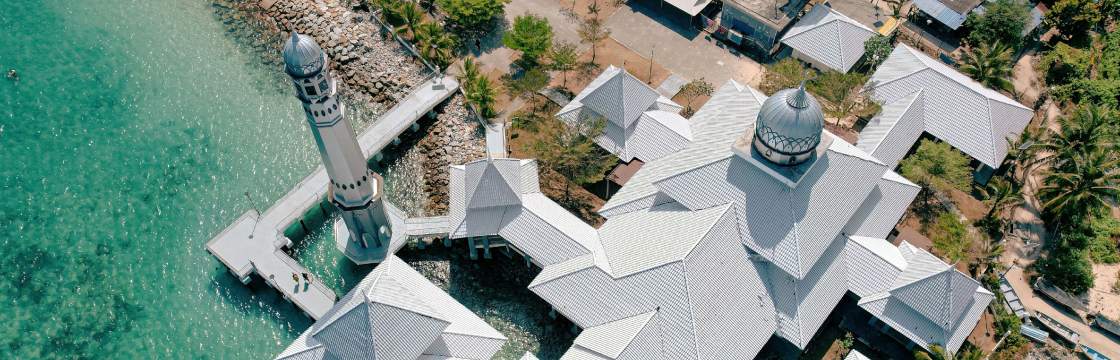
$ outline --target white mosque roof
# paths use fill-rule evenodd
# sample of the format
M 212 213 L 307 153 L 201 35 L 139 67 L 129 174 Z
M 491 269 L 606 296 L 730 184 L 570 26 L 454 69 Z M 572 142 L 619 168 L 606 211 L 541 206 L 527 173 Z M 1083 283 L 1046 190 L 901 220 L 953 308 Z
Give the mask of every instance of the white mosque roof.
M 499 350 L 506 338 L 394 255 L 390 255 L 326 314 L 276 358 L 281 359 L 341 359 L 364 358 L 393 359 L 416 359 L 424 355 L 471 359 L 488 359 Z
M 781 42 L 814 60 L 818 63 L 833 70 L 845 73 L 858 62 L 865 52 L 864 43 L 877 34 L 875 31 L 852 19 L 824 4 L 819 4 L 803 17 L 792 27 L 786 33 Z
M 536 160 L 503 159 L 485 159 L 450 167 L 450 185 L 449 218 L 452 238 L 499 235 L 530 256 L 542 267 L 585 254 L 602 254 L 596 230 L 541 193 L 539 187 Z M 492 200 L 471 201 L 467 199 L 487 199 L 488 194 L 501 194 Z M 477 203 L 483 206 L 471 206 Z
M 922 347 L 928 349 L 930 344 L 940 344 L 950 351 L 955 352 L 971 332 L 982 313 L 994 296 L 974 279 L 958 271 L 926 251 L 904 242 L 898 247 L 899 252 L 905 259 L 906 265 L 886 289 L 861 299 L 858 305 Z M 873 262 L 879 254 L 874 252 L 874 256 L 863 255 L 851 260 Z M 896 257 L 894 253 L 884 253 L 890 257 Z
M 627 162 L 636 158 L 647 161 L 662 157 L 685 146 L 692 138 L 688 120 L 678 114 L 682 108 L 621 68 L 610 66 L 556 114 L 568 122 L 584 121 L 598 117 L 606 118 L 607 122 L 604 133 L 595 140 L 603 148 Z
M 944 64 L 904 44 L 899 44 L 885 62 L 878 67 L 866 86 L 873 98 L 884 105 L 883 117 L 894 116 L 917 116 L 921 119 L 922 129 L 991 167 L 998 168 L 1007 153 L 1007 138 L 1017 136 L 1026 126 L 1034 115 L 1032 110 L 998 92 L 988 88 Z M 891 127 L 870 125 L 865 131 L 874 130 L 866 142 L 861 138 L 861 147 L 867 148 L 886 139 L 884 132 Z M 908 121 L 884 118 L 879 123 L 917 126 Z M 896 149 L 882 151 L 885 157 L 901 157 Z M 896 145 L 906 142 L 898 140 L 889 140 Z
M 849 353 L 845 356 L 844 360 L 870 360 L 868 357 L 856 350 L 853 349 L 849 351 Z

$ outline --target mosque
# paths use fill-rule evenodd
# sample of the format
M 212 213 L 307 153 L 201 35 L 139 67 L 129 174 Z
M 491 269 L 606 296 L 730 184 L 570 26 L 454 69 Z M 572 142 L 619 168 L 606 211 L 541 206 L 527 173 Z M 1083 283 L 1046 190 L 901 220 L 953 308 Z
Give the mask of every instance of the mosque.
M 924 250 L 903 242 L 897 246 L 885 240 L 921 188 L 893 171 L 893 164 L 824 130 L 820 103 L 801 86 L 766 96 L 751 87 L 728 80 L 690 120 L 680 122 L 679 108 L 621 69 L 610 68 L 560 113 L 574 122 L 602 112 L 617 128 L 605 142 L 618 154 L 651 154 L 637 173 L 598 212 L 608 220 L 596 230 L 540 193 L 535 160 L 490 158 L 451 167 L 448 239 L 467 239 L 472 253 L 506 247 L 542 269 L 528 288 L 583 330 L 562 359 L 753 359 L 774 335 L 803 350 L 844 296 L 854 296 L 882 332 L 915 349 L 938 344 L 954 353 L 963 343 L 994 296 L 980 284 Z M 392 254 L 404 242 L 394 237 L 395 208 L 383 198 L 382 179 L 365 165 L 321 50 L 310 38 L 293 33 L 282 54 L 331 180 L 330 200 L 341 209 L 349 237 L 343 249 L 354 262 L 380 262 L 366 278 L 276 358 L 281 359 L 489 359 L 507 339 Z M 658 132 L 681 134 L 665 151 L 652 142 Z

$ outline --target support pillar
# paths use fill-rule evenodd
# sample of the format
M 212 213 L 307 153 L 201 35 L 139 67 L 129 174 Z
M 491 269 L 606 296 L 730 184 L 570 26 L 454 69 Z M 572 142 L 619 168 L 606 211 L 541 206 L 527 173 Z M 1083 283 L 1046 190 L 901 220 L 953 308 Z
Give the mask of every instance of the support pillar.
M 483 257 L 486 259 L 492 259 L 492 257 L 490 245 L 490 236 L 485 236 L 487 237 L 483 237 Z
M 473 237 L 468 237 L 469 256 L 471 260 L 477 260 L 478 258 L 477 249 L 475 245 L 475 238 Z
M 450 248 L 452 245 L 452 239 L 448 236 L 446 237 L 444 237 L 442 241 L 444 246 Z
M 420 127 L 418 123 L 417 122 L 413 122 L 410 126 L 409 129 L 413 132 L 414 132 L 418 131 Z

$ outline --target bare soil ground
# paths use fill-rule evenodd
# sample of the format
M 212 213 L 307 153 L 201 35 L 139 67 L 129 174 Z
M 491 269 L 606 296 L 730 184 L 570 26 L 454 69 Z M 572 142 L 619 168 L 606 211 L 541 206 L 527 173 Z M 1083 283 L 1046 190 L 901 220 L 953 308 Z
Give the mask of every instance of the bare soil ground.
M 1093 271 L 1095 279 L 1094 284 L 1094 288 L 1090 290 L 1090 308 L 1094 311 L 1098 312 L 1107 317 L 1113 319 L 1120 319 L 1120 294 L 1117 293 L 1118 290 L 1113 288 L 1118 282 L 1118 276 L 1120 276 L 1120 264 L 1115 264 L 1107 265 L 1103 264 L 1093 265 Z
M 656 62 L 651 63 L 649 59 L 627 48 L 610 37 L 597 44 L 594 66 L 589 66 L 592 54 L 590 48 L 581 55 L 578 62 L 582 64 L 581 69 L 571 71 L 568 75 L 566 88 L 574 94 L 578 94 L 584 88 L 608 66 L 624 67 L 628 72 L 640 80 L 646 81 L 649 86 L 656 88 L 672 73 Z M 561 76 L 553 76 L 551 86 L 561 86 Z

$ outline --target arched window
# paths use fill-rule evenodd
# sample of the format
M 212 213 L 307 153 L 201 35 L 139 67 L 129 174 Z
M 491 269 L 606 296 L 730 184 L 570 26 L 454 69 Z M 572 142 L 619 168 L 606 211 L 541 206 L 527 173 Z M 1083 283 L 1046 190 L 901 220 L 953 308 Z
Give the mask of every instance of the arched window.
M 328 81 L 324 80 L 319 82 L 319 90 L 325 93 L 327 90 L 329 86 L 328 83 Z

